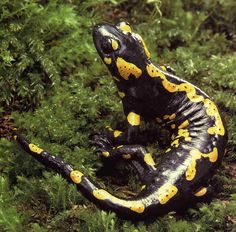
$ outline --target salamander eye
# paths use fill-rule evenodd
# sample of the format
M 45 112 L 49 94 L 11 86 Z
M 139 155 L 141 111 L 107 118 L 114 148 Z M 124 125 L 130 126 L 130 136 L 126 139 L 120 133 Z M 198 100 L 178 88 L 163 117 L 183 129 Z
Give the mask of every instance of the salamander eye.
M 107 39 L 105 39 L 102 44 L 101 47 L 102 51 L 106 54 L 108 54 L 112 52 L 117 50 L 119 48 L 119 44 L 116 40 L 109 38 Z
M 102 51 L 106 54 L 111 53 L 113 51 L 110 39 L 107 39 L 102 42 L 101 47 Z

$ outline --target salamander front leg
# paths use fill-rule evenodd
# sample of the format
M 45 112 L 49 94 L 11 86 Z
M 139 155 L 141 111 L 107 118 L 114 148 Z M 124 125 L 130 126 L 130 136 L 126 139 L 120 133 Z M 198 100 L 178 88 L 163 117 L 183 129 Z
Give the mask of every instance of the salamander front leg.
M 110 127 L 108 125 L 104 131 L 95 133 L 90 136 L 91 138 L 91 142 L 92 144 L 101 148 L 105 147 L 104 146 L 104 145 L 108 145 L 111 146 L 117 144 L 116 139 L 119 137 L 124 135 L 124 132 L 123 132 L 119 130 L 114 130 Z
M 129 144 L 137 144 L 138 142 L 138 135 L 140 123 L 140 115 L 132 111 L 128 111 L 126 114 L 127 122 L 127 129 L 125 132 L 118 130 L 114 130 L 110 127 L 106 127 L 106 131 L 97 133 L 94 136 L 93 134 L 92 143 L 95 145 L 99 147 L 103 147 L 103 144 L 108 144 L 112 146 L 122 145 Z
M 184 215 L 185 215 L 188 209 L 191 208 L 195 208 L 197 203 L 210 203 L 213 195 L 213 187 L 210 185 L 206 187 L 203 186 L 199 188 L 193 192 L 187 195 L 187 196 L 186 200 L 185 198 L 186 204 L 183 204 L 177 206 L 179 207 L 174 210 L 179 214 Z
M 202 187 L 198 189 L 198 190 L 193 193 L 193 201 L 197 203 L 198 202 L 209 202 L 211 200 L 213 193 L 213 187 L 210 185 L 206 187 Z
M 131 162 L 131 163 L 134 167 L 138 173 L 140 179 L 142 183 L 146 184 L 146 183 L 150 182 L 150 178 L 153 177 L 153 173 L 156 169 L 155 167 L 155 163 L 150 153 L 148 153 L 144 147 L 140 145 L 121 145 L 121 146 L 110 148 L 109 150 L 108 146 L 105 151 L 102 152 L 102 156 L 106 158 L 108 160 L 125 160 Z

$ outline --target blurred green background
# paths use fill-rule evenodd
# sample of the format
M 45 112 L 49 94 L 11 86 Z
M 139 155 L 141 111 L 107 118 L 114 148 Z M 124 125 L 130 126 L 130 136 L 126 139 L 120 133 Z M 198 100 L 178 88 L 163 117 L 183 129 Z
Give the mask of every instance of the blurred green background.
M 211 182 L 215 189 L 214 199 L 210 205 L 201 204 L 195 209 L 191 209 L 184 215 L 169 214 L 152 222 L 133 222 L 120 220 L 115 214 L 101 211 L 77 192 L 74 186 L 70 186 L 58 175 L 44 168 L 20 149 L 16 144 L 5 139 L 0 139 L 0 231 L 32 231 L 36 232 L 57 231 L 133 231 L 137 232 L 156 231 L 236 231 L 236 194 L 235 190 L 236 166 L 236 48 L 236 0 L 134 0 L 128 1 L 80 0 L 0 0 L 0 111 L 2 115 L 9 115 L 25 136 L 43 148 L 61 157 L 105 187 L 110 191 L 120 196 L 130 196 L 141 188 L 129 167 L 117 167 L 114 172 L 105 177 L 95 175 L 102 166 L 93 147 L 89 144 L 88 137 L 92 131 L 99 130 L 108 125 L 115 126 L 124 120 L 121 103 L 116 93 L 116 88 L 107 70 L 96 53 L 91 36 L 92 24 L 104 21 L 116 23 L 122 20 L 128 21 L 136 31 L 142 35 L 156 63 L 169 65 L 176 70 L 177 75 L 199 86 L 215 100 L 227 124 L 229 135 L 228 151 L 221 167 Z M 149 150 L 160 154 L 165 147 L 157 143 L 149 145 Z M 163 135 L 164 144 L 166 139 Z

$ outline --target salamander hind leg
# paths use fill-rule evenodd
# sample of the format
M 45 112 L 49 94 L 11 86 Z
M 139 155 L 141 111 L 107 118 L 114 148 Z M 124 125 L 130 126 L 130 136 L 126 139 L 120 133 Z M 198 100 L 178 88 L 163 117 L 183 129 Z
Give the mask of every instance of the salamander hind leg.
M 206 203 L 210 203 L 211 199 L 212 199 L 214 190 L 212 186 L 210 185 L 206 187 L 202 187 L 198 189 L 198 190 L 194 192 L 192 198 L 193 198 L 193 202 L 195 203 L 202 202 Z
M 122 137 L 123 132 L 119 130 L 113 130 L 111 127 L 107 126 L 106 129 L 100 132 L 92 133 L 94 134 L 90 135 L 90 140 L 92 144 L 99 147 L 103 147 L 104 145 L 104 144 L 112 146 L 113 145 L 117 142 L 115 142 L 121 135 Z
M 193 192 L 188 194 L 186 193 L 185 197 L 182 199 L 182 203 L 184 202 L 184 204 L 178 204 L 177 205 L 175 210 L 178 214 L 183 215 L 185 215 L 189 208 L 196 208 L 196 204 L 199 203 L 205 203 L 209 204 L 211 201 L 213 194 L 213 187 L 210 185 L 206 186 L 208 187 L 202 186 Z

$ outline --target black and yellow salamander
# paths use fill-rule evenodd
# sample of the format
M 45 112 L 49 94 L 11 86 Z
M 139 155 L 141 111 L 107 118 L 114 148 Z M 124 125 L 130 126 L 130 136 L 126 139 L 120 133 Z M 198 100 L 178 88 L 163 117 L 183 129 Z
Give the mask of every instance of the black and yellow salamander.
M 63 161 L 24 139 L 16 130 L 13 132 L 15 140 L 29 153 L 37 160 L 60 174 L 71 183 L 75 184 L 80 192 L 87 198 L 103 209 L 115 212 L 125 218 L 135 218 L 142 219 L 162 215 L 171 211 L 178 211 L 206 197 L 210 191 L 209 181 L 220 164 L 224 155 L 227 141 L 227 132 L 217 107 L 207 94 L 192 84 L 175 76 L 171 68 L 164 66 L 158 66 L 153 64 L 150 58 L 150 54 L 141 36 L 133 32 L 128 23 L 122 22 L 115 26 L 107 23 L 102 23 L 95 26 L 93 30 L 93 37 L 95 46 L 99 55 L 109 70 L 118 88 L 118 93 L 122 101 L 127 123 L 127 131 L 114 130 L 108 127 L 103 133 L 98 133 L 93 136 L 93 144 L 97 145 L 105 159 L 120 160 L 128 160 L 136 169 L 141 181 L 145 186 L 137 196 L 125 199 L 117 197 L 93 183 L 82 173 Z M 142 144 L 142 138 L 139 134 L 140 120 L 153 121 L 163 125 L 171 131 L 172 141 L 165 153 L 161 162 L 156 165 L 151 155 Z

